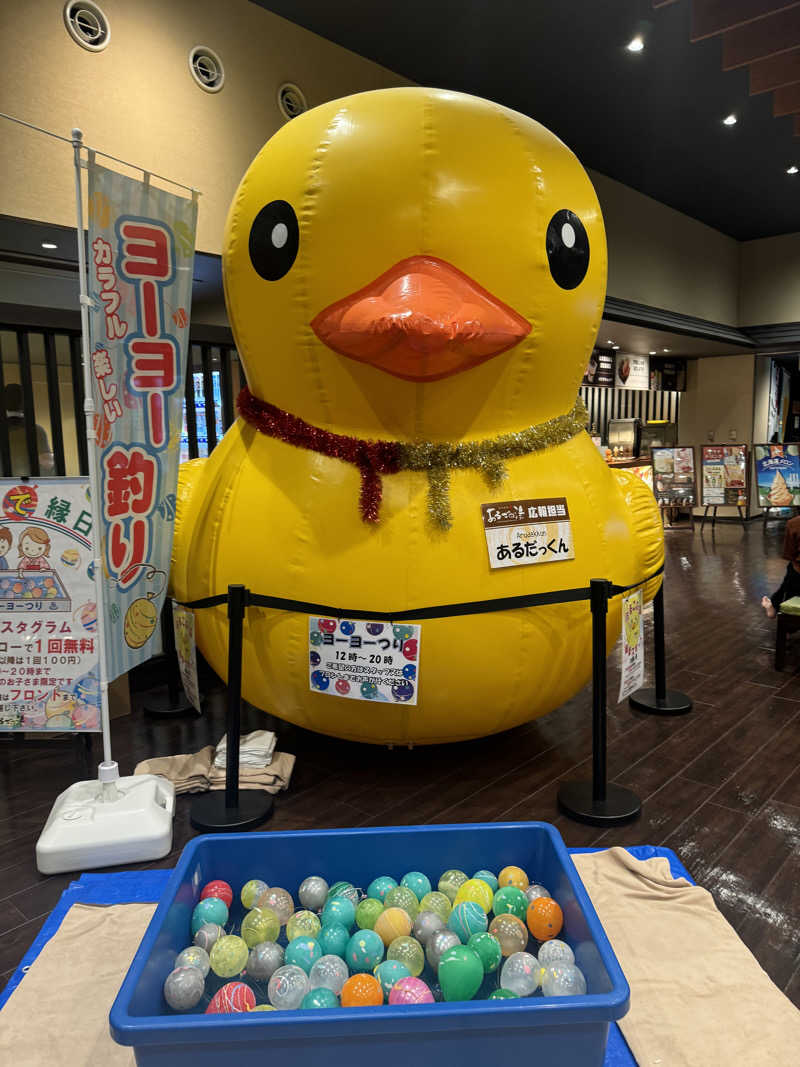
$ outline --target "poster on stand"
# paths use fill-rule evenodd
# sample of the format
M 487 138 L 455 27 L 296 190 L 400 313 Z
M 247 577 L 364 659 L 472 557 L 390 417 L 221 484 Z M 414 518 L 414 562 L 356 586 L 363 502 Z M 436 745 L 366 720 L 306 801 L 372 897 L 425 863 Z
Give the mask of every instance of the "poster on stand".
M 619 702 L 623 701 L 643 685 L 645 663 L 643 621 L 643 594 L 641 588 L 623 595 L 622 601 L 621 668 Z
M 742 444 L 721 446 L 703 444 L 701 454 L 702 506 L 745 506 L 747 499 L 747 446 Z
M 173 599 L 172 604 L 175 645 L 181 680 L 186 697 L 199 714 L 202 710 L 197 667 L 195 628 L 195 618 L 193 610 L 182 606 Z
M 100 731 L 100 692 L 98 662 L 97 616 L 91 536 L 92 522 L 87 478 L 41 478 L 25 482 L 0 479 L 0 718 L 0 730 Z
M 651 450 L 654 472 L 654 491 L 658 504 L 664 506 L 690 506 L 696 504 L 696 490 L 694 452 L 693 447 L 655 447 Z
M 309 616 L 309 685 L 311 690 L 326 695 L 341 698 L 416 705 L 419 684 L 418 669 L 421 633 L 421 624 L 395 624 Z
M 152 642 L 165 594 L 171 554 L 180 443 L 197 209 L 195 202 L 97 165 L 90 156 L 88 273 L 90 342 L 88 354 L 94 398 L 101 519 L 100 550 L 104 572 L 101 578 L 109 681 L 151 657 Z
M 649 356 L 626 355 L 616 358 L 616 373 L 615 384 L 617 388 L 648 391 L 650 387 L 650 379 Z
M 800 444 L 755 444 L 754 449 L 755 471 L 759 506 L 763 508 L 774 507 L 788 507 L 800 504 Z

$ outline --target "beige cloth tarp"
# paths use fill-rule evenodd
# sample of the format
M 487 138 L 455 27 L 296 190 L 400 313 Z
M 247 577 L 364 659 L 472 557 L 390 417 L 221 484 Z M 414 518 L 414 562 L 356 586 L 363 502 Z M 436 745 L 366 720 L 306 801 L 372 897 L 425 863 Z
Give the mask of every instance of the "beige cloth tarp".
M 130 1067 L 135 1063 L 133 1049 L 118 1044 L 110 1037 L 108 1019 L 109 1011 L 155 909 L 155 904 L 133 903 L 102 907 L 75 904 L 70 908 L 53 938 L 44 946 L 25 977 L 0 1012 L 0 1064 L 16 1067 Z
M 800 1062 L 800 1012 L 769 978 L 717 908 L 709 891 L 671 876 L 667 859 L 660 856 L 640 862 L 621 847 L 572 856 L 631 988 L 631 1009 L 618 1024 L 640 1067 L 733 1067 L 742 1063 L 752 1067 L 796 1067 Z
M 716 908 L 709 893 L 680 879 L 672 880 L 666 859 L 636 860 L 621 848 L 576 856 L 575 862 L 631 985 L 631 1010 L 619 1023 L 640 1067 L 793 1067 L 800 1062 L 800 1013 L 770 980 Z M 57 934 L 48 942 L 0 1014 L 0 1063 L 23 1067 L 130 1067 L 134 1060 L 131 1050 L 115 1044 L 108 1032 L 108 1013 L 155 906 L 137 903 L 97 909 L 76 903 L 67 914 Z
M 208 746 L 196 753 L 152 758 L 139 763 L 134 770 L 134 774 L 152 774 L 165 777 L 174 783 L 176 794 L 223 789 L 225 785 L 226 770 L 214 767 L 215 746 Z M 295 755 L 275 751 L 270 764 L 262 768 L 254 768 L 240 765 L 239 786 L 243 789 L 258 789 L 274 794 L 288 788 L 295 762 Z

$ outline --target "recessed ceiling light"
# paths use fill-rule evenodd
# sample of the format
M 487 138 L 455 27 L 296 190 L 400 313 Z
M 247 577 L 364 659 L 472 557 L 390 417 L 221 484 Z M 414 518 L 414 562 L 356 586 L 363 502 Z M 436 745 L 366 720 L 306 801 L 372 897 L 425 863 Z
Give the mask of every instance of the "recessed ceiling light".
M 42 242 L 41 246 L 43 249 L 52 250 L 57 249 L 57 244 L 50 242 Z
M 663 352 L 668 353 L 670 351 L 669 348 L 663 348 Z
M 786 172 L 791 175 L 794 174 L 798 173 L 798 167 L 794 165 L 793 165 L 788 168 Z
M 618 345 L 614 345 L 612 346 L 614 350 L 619 350 L 620 346 Z
M 627 45 L 626 48 L 629 52 L 636 53 L 643 51 L 644 47 L 644 42 L 641 36 L 636 35 Z
M 655 355 L 656 353 L 656 351 L 655 350 L 651 350 L 649 353 L 649 355 Z
M 733 126 L 738 122 L 737 117 L 733 112 L 725 117 L 722 121 L 723 124 L 727 126 Z
M 615 342 L 611 339 L 608 339 L 606 343 L 613 345 L 614 343 Z

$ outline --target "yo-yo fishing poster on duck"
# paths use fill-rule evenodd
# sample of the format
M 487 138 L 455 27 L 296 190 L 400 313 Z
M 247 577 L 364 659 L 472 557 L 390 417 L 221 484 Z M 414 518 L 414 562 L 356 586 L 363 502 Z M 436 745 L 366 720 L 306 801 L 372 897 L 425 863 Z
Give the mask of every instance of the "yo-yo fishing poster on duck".
M 397 624 L 347 620 L 309 616 L 309 686 L 312 691 L 335 697 L 416 705 L 419 685 L 418 667 L 420 648 L 421 628 L 420 624 Z
M 195 202 L 99 166 L 89 159 L 89 209 L 88 290 L 91 298 L 89 359 L 96 411 L 97 454 L 101 520 L 99 555 L 104 565 L 101 579 L 109 682 L 148 658 L 166 590 L 173 536 L 197 211 Z
M 92 521 L 87 479 L 56 478 L 26 481 L 0 480 L 0 730 L 98 731 L 100 727 L 100 691 L 98 665 L 97 617 L 91 543 Z

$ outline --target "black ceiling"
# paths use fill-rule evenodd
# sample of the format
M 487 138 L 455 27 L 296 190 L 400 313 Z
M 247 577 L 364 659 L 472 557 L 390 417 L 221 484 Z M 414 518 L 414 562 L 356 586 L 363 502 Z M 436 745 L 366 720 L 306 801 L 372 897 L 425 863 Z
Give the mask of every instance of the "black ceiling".
M 773 119 L 771 93 L 749 97 L 747 69 L 721 71 L 721 36 L 690 44 L 690 4 L 685 0 L 654 10 L 650 0 L 353 0 L 256 0 L 260 5 L 418 83 L 459 90 L 486 97 L 533 116 L 559 135 L 586 165 L 737 238 L 748 239 L 800 231 L 800 175 L 786 175 L 787 166 L 800 162 L 800 138 L 794 138 L 792 117 Z M 635 56 L 623 46 L 638 32 L 644 35 L 646 49 Z M 734 111 L 739 123 L 728 129 L 720 120 Z

